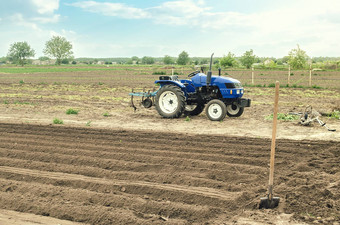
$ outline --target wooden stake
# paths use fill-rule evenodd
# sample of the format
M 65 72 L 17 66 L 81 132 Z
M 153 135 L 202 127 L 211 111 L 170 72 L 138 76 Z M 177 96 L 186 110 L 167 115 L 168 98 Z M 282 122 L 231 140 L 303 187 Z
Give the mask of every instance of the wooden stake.
M 310 74 L 309 79 L 309 85 L 311 88 L 312 84 L 312 66 L 310 63 L 310 72 L 309 76 Z
M 277 120 L 278 109 L 279 91 L 279 81 L 276 81 L 275 88 L 275 98 L 274 105 L 273 124 L 272 135 L 271 150 L 270 169 L 269 184 L 270 189 L 273 185 L 274 175 L 274 166 L 275 156 L 276 138 Z M 271 200 L 272 197 L 273 196 L 269 196 Z
M 290 66 L 289 64 L 288 75 L 288 85 L 290 85 L 290 76 L 291 72 L 289 71 L 291 71 Z
M 252 67 L 252 85 L 254 85 L 254 67 Z

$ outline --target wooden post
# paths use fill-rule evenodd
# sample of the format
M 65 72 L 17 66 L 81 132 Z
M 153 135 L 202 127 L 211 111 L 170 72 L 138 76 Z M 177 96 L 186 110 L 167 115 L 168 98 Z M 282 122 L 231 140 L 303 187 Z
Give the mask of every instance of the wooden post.
M 288 85 L 290 85 L 290 79 L 291 69 L 289 64 L 288 75 Z
M 252 67 L 252 85 L 254 85 L 254 67 Z
M 174 69 L 172 67 L 172 75 L 174 75 Z
M 309 76 L 310 74 L 309 79 L 309 85 L 311 88 L 312 84 L 312 66 L 310 63 L 310 72 Z
M 275 86 L 275 93 L 274 104 L 273 123 L 272 136 L 271 149 L 270 168 L 269 185 L 269 189 L 272 189 L 273 185 L 274 175 L 274 165 L 275 157 L 276 139 L 277 121 L 278 108 L 279 94 L 279 81 L 276 81 Z M 270 201 L 272 197 L 273 196 L 269 196 Z M 269 195 L 272 195 L 272 193 L 269 193 Z

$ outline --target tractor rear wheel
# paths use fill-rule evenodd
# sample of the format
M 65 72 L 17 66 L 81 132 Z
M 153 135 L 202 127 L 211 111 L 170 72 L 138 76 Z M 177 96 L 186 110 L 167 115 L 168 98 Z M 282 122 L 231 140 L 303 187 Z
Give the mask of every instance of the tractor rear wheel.
M 213 121 L 220 121 L 224 119 L 226 115 L 227 111 L 227 109 L 225 104 L 223 101 L 216 99 L 209 101 L 206 107 L 206 109 L 205 111 L 208 118 Z
M 196 105 L 186 105 L 185 108 L 184 115 L 189 116 L 195 116 L 200 114 L 204 109 L 204 104 L 198 104 Z
M 177 118 L 181 116 L 183 114 L 185 107 L 186 102 L 185 101 L 185 96 L 182 90 L 178 86 L 172 85 L 164 85 L 157 93 L 155 99 L 155 107 L 159 114 L 165 118 Z
M 244 107 L 241 107 L 234 103 L 230 104 L 232 105 L 227 105 L 227 115 L 230 117 L 238 117 L 242 115 L 244 111 Z

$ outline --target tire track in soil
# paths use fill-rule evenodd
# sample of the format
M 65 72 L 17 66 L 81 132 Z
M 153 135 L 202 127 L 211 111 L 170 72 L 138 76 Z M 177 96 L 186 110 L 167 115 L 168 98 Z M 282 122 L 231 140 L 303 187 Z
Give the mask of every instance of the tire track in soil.
M 110 221 L 125 223 L 159 223 L 160 216 L 168 218 L 168 223 L 177 224 L 191 222 L 199 223 L 212 222 L 220 223 L 217 218 L 230 219 L 241 209 L 253 210 L 256 206 L 259 196 L 264 196 L 266 191 L 269 158 L 270 140 L 266 139 L 201 135 L 192 135 L 126 130 L 118 130 L 13 124 L 0 123 L 0 205 L 7 209 L 52 216 L 61 219 L 98 224 L 106 224 Z M 276 172 L 277 192 L 285 202 L 284 212 L 295 212 L 298 219 L 303 219 L 298 212 L 305 207 L 311 212 L 337 217 L 331 213 L 340 208 L 338 199 L 331 201 L 332 197 L 339 195 L 337 179 L 339 175 L 338 161 L 335 157 L 339 157 L 339 142 L 277 140 Z M 316 191 L 324 190 L 328 191 L 322 195 L 321 205 L 313 210 L 308 206 Z M 307 196 L 295 195 L 296 190 L 306 192 Z M 54 211 L 57 206 L 60 213 Z M 323 175 L 316 176 L 318 172 Z

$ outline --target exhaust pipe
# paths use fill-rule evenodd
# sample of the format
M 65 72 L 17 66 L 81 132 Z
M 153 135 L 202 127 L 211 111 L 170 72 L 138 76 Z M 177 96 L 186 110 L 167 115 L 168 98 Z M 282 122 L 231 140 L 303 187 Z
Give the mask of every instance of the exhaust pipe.
M 212 71 L 211 72 L 212 68 L 212 60 L 214 53 L 212 53 L 211 57 L 209 70 L 207 74 L 207 78 L 206 82 L 207 84 L 207 88 L 211 85 L 211 81 Z

